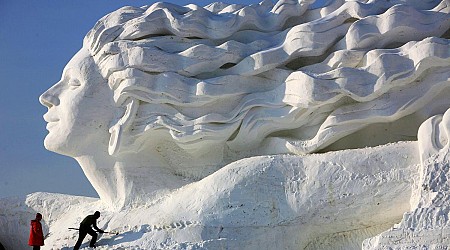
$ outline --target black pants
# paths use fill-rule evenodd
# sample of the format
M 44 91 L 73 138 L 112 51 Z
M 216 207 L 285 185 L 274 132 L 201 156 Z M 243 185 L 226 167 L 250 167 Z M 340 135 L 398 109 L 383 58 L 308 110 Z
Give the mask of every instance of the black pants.
M 40 246 L 33 246 L 33 250 L 40 250 Z
M 91 228 L 81 228 L 80 226 L 79 235 L 79 236 L 76 244 L 73 249 L 76 250 L 78 250 L 80 247 L 82 243 L 82 242 L 86 236 L 88 234 L 92 236 L 92 238 L 89 245 L 90 247 L 94 247 L 95 242 L 96 244 L 97 237 L 97 233 Z

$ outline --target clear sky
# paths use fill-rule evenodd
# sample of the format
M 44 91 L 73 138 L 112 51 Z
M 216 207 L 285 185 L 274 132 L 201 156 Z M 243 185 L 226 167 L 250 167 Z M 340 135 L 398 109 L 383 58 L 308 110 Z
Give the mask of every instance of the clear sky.
M 96 193 L 85 177 L 77 162 L 71 158 L 47 151 L 43 146 L 43 140 L 47 133 L 42 115 L 47 111 L 38 101 L 38 96 L 59 80 L 64 66 L 75 53 L 81 48 L 84 36 L 94 25 L 97 20 L 108 13 L 126 5 L 139 6 L 151 4 L 158 1 L 123 0 L 0 0 L 0 79 L 1 83 L 0 96 L 0 198 L 27 194 L 40 191 L 97 197 Z M 205 0 L 170 0 L 166 1 L 183 5 L 193 3 L 203 6 L 213 2 Z M 261 2 L 258 0 L 226 0 L 222 2 L 251 4 Z

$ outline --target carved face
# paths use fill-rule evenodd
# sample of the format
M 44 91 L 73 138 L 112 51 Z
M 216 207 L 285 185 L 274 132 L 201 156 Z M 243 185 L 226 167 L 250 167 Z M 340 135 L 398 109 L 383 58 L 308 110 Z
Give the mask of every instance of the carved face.
M 44 115 L 44 119 L 47 123 L 47 129 L 49 132 L 44 141 L 44 145 L 46 149 L 62 154 L 74 157 L 88 153 L 93 150 L 107 150 L 107 146 L 109 138 L 108 128 L 114 114 L 114 107 L 112 93 L 106 81 L 100 74 L 96 65 L 86 49 L 82 48 L 70 61 L 65 68 L 61 80 L 41 95 L 39 99 L 41 103 L 48 108 L 48 112 Z

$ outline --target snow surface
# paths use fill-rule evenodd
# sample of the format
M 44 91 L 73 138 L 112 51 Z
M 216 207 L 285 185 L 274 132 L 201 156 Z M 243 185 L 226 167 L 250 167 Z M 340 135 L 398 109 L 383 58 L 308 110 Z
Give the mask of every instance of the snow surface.
M 215 249 L 219 248 L 238 249 L 244 245 L 246 249 L 292 248 L 303 247 L 311 249 L 359 249 L 363 240 L 384 231 L 400 220 L 404 212 L 408 211 L 413 183 L 417 181 L 417 159 L 412 152 L 417 150 L 416 142 L 404 142 L 377 147 L 309 155 L 303 157 L 286 155 L 253 157 L 233 163 L 199 181 L 186 186 L 156 201 L 143 205 L 116 211 L 100 200 L 56 194 L 37 193 L 27 196 L 25 200 L 13 199 L 2 201 L 2 211 L 12 211 L 6 217 L 10 224 L 4 231 L 17 235 L 27 235 L 28 220 L 36 210 L 44 214 L 45 231 L 50 230 L 50 235 L 46 240 L 47 249 L 70 249 L 77 240 L 77 232 L 66 229 L 75 226 L 88 214 L 92 214 L 94 210 L 103 211 L 98 224 L 104 231 L 119 232 L 119 235 L 103 235 L 98 245 L 106 245 L 103 249 Z M 18 223 L 11 218 L 21 218 Z M 353 162 L 362 163 L 356 167 Z M 398 193 L 405 194 L 398 198 Z
M 78 232 L 67 228 L 76 227 L 86 215 L 101 211 L 99 227 L 118 234 L 102 234 L 98 249 L 435 249 L 450 249 L 449 191 L 450 105 L 450 4 L 448 0 L 420 0 L 329 1 L 323 8 L 309 8 L 313 1 L 281 1 L 275 4 L 266 1 L 250 6 L 212 4 L 204 8 L 193 5 L 181 6 L 165 3 L 158 3 L 140 8 L 124 7 L 103 17 L 86 36 L 82 48 L 65 67 L 61 80 L 42 94 L 39 101 L 49 109 L 44 116 L 49 132 L 43 143 L 47 149 L 76 159 L 101 199 L 44 193 L 0 200 L 0 241 L 9 249 L 26 249 L 30 221 L 36 212 L 43 213 L 44 231 L 50 233 L 45 242 L 45 249 L 72 249 Z

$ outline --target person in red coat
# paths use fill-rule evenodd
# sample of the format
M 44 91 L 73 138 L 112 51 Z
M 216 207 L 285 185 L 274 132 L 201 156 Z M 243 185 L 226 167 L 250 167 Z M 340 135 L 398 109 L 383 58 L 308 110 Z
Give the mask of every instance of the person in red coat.
M 44 237 L 41 223 L 40 222 L 42 218 L 42 214 L 38 213 L 37 212 L 35 220 L 31 220 L 30 236 L 29 239 L 28 245 L 33 246 L 33 250 L 39 250 L 41 245 L 42 247 L 44 244 Z

